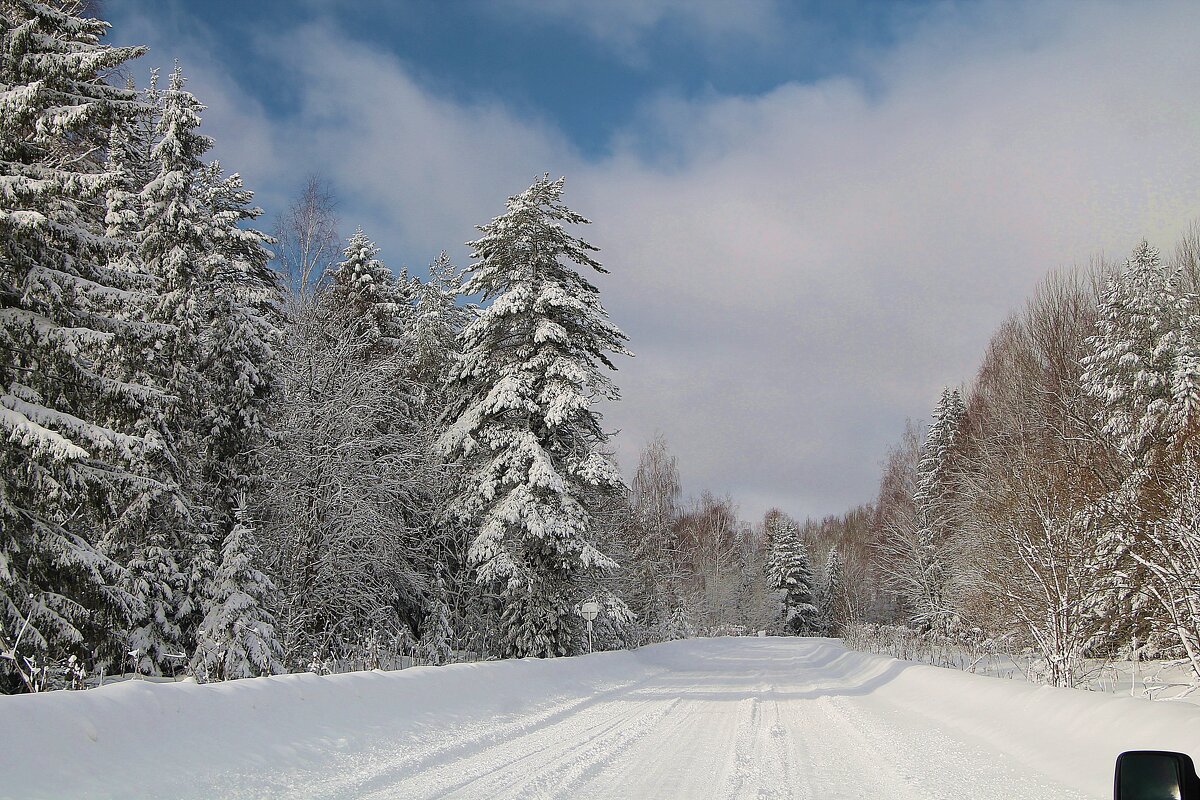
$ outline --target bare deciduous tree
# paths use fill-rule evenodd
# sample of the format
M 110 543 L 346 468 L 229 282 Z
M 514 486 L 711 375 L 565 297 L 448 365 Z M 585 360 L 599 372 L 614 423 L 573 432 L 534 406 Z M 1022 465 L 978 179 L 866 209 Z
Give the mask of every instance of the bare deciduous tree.
M 324 283 L 326 273 L 338 260 L 341 254 L 337 229 L 336 200 L 328 181 L 318 174 L 311 174 L 306 179 L 301 192 L 278 221 L 273 235 L 277 241 L 276 257 L 278 268 L 295 299 L 304 302 Z
M 1112 624 L 1109 613 L 1119 589 L 1118 550 L 1103 532 L 1103 501 L 1114 481 L 1113 453 L 1093 422 L 1093 407 L 1080 388 L 1081 361 L 1096 315 L 1096 296 L 1084 277 L 1055 275 L 1045 282 L 1023 312 L 1013 317 L 993 340 L 971 396 L 968 413 L 966 453 L 955 478 L 962 484 L 964 535 L 970 544 L 965 582 L 983 595 L 972 605 L 985 609 L 992 626 L 999 626 L 1041 654 L 1049 683 L 1073 686 L 1081 676 L 1083 658 Z

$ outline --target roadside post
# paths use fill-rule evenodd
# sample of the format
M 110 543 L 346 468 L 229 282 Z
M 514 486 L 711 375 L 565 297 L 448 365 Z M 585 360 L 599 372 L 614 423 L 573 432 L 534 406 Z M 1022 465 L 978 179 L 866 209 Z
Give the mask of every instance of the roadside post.
M 593 652 L 593 622 L 600 612 L 600 605 L 594 601 L 587 601 L 580 606 L 580 613 L 587 623 L 588 645 L 588 653 Z

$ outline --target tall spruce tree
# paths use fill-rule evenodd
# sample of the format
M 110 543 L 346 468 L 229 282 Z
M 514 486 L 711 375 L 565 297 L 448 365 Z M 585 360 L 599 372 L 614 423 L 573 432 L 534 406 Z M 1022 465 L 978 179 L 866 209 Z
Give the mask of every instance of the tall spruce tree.
M 154 365 L 173 399 L 167 417 L 171 445 L 179 457 L 178 473 L 187 500 L 147 526 L 143 534 L 128 541 L 132 586 L 145 601 L 147 612 L 130 633 L 130 646 L 139 653 L 138 671 L 156 675 L 170 663 L 169 656 L 189 649 L 200 618 L 199 598 L 215 567 L 214 532 L 207 517 L 209 499 L 205 484 L 205 385 L 201 375 L 202 341 L 212 323 L 210 259 L 212 251 L 212 213 L 204 201 L 202 156 L 212 147 L 212 139 L 198 132 L 203 106 L 184 88 L 185 80 L 178 63 L 171 73 L 167 89 L 161 93 L 155 142 L 150 153 L 155 172 L 140 193 L 141 224 L 136 232 L 137 256 L 157 283 L 160 298 L 150 318 L 171 330 Z
M 203 288 L 209 317 L 198 342 L 198 363 L 201 391 L 201 422 L 198 440 L 206 510 L 218 540 L 232 530 L 239 498 L 257 489 L 263 477 L 261 448 L 270 436 L 266 405 L 275 387 L 275 353 L 281 338 L 278 277 L 268 265 L 272 255 L 267 248 L 271 237 L 244 224 L 260 217 L 263 211 L 252 205 L 253 193 L 245 188 L 239 174 L 224 176 L 218 161 L 206 165 L 199 177 L 203 204 L 210 216 Z
M 219 163 L 201 161 L 213 142 L 198 131 L 203 107 L 186 88 L 182 70 L 176 64 L 165 91 L 158 91 L 153 81 L 147 97 L 159 101 L 150 156 L 151 173 L 132 204 L 140 211 L 140 221 L 132 233 L 137 245 L 135 257 L 156 282 L 159 298 L 149 317 L 171 332 L 160 351 L 143 368 L 157 375 L 172 397 L 167 416 L 170 444 L 179 457 L 178 472 L 187 500 L 150 524 L 142 536 L 129 542 L 132 585 L 147 603 L 147 616 L 131 633 L 131 646 L 141 653 L 140 670 L 153 673 L 164 667 L 165 653 L 190 650 L 203 613 L 200 604 L 216 566 L 224 537 L 233 530 L 235 498 L 254 487 L 262 472 L 257 453 L 267 433 L 263 409 L 272 384 L 271 365 L 276 338 L 276 281 L 268 266 L 267 236 L 241 224 L 260 215 L 238 175 L 224 176 Z M 126 147 L 127 159 L 135 163 L 144 146 Z M 110 224 L 120 222 L 122 216 L 110 200 Z M 136 126 L 127 141 L 138 143 L 145 137 Z M 131 178 L 149 169 L 132 169 Z
M 912 623 L 920 629 L 935 629 L 946 633 L 954 623 L 954 615 L 949 606 L 951 543 L 953 533 L 949 517 L 950 471 L 954 451 L 965 414 L 965 406 L 959 390 L 946 387 L 943 391 L 933 413 L 933 423 L 921 448 L 914 497 L 916 533 L 911 567 L 912 581 L 910 603 L 913 610 Z
M 393 350 L 400 345 L 411 316 L 408 280 L 406 275 L 394 276 L 389 268 L 378 258 L 379 250 L 360 228 L 356 229 L 344 252 L 344 258 L 330 274 L 327 299 L 333 310 L 351 325 L 353 330 L 360 332 L 373 349 L 383 348 Z
M 1102 427 L 1134 465 L 1134 479 L 1141 481 L 1168 464 L 1200 430 L 1200 404 L 1196 387 L 1200 382 L 1200 350 L 1197 297 L 1181 290 L 1172 269 L 1162 263 L 1158 251 L 1143 240 L 1119 273 L 1110 277 L 1101 299 L 1101 314 L 1096 334 L 1088 340 L 1092 352 L 1083 359 L 1084 372 L 1080 380 L 1086 393 L 1099 400 Z
M 1097 421 L 1127 461 L 1124 483 L 1106 497 L 1105 545 L 1132 558 L 1139 580 L 1133 581 L 1139 594 L 1151 599 L 1161 613 L 1149 616 L 1152 626 L 1176 641 L 1188 658 L 1194 675 L 1200 679 L 1200 589 L 1195 578 L 1200 559 L 1200 526 L 1196 511 L 1200 467 L 1200 298 L 1188 290 L 1175 269 L 1163 263 L 1157 250 L 1143 240 L 1120 271 L 1111 276 L 1102 295 L 1096 333 L 1088 341 L 1090 352 L 1082 359 L 1083 373 L 1080 380 L 1084 393 L 1098 401 Z
M 786 633 L 793 635 L 813 635 L 819 632 L 820 626 L 819 610 L 816 603 L 814 578 L 806 550 L 795 522 L 784 514 L 775 514 L 768 518 L 767 533 L 769 544 L 769 554 L 766 566 L 768 586 L 777 593 L 781 602 L 782 625 Z
M 461 274 L 444 250 L 429 266 L 429 278 L 425 281 L 418 281 L 413 288 L 415 303 L 412 319 L 407 336 L 407 344 L 411 351 L 414 380 L 427 391 L 429 404 L 437 406 L 443 401 L 450 370 L 459 352 L 458 336 L 471 317 L 471 309 L 457 304 L 462 292 Z M 439 416 L 443 409 L 439 407 L 433 416 Z
M 503 605 L 503 653 L 512 656 L 553 656 L 566 654 L 572 645 L 568 618 L 574 585 L 582 571 L 615 566 L 591 541 L 591 516 L 584 500 L 588 487 L 619 492 L 624 481 L 602 448 L 607 439 L 593 405 L 601 398 L 615 399 L 619 393 L 602 368 L 615 369 L 608 354 L 627 354 L 624 334 L 609 321 L 596 289 L 575 267 L 605 271 L 591 255 L 597 248 L 570 234 L 564 226 L 588 222 L 561 202 L 564 182 L 544 176 L 508 201 L 506 212 L 480 228 L 482 236 L 471 244 L 474 260 L 464 292 L 491 302 L 462 333 L 462 352 L 450 376 L 462 394 L 451 411 L 453 422 L 440 441 L 445 454 L 463 463 L 463 479 L 452 509 L 476 528 L 468 556 L 480 582 L 496 587 Z
M 825 572 L 818 596 L 818 603 L 822 632 L 831 636 L 839 635 L 843 625 L 848 621 L 845 579 L 842 557 L 838 549 L 835 547 L 830 550 L 826 560 Z
M 146 357 L 159 330 L 143 321 L 143 308 L 152 301 L 146 276 L 112 266 L 119 259 L 120 243 L 105 235 L 105 197 L 123 178 L 103 160 L 111 129 L 146 111 L 131 90 L 110 85 L 104 77 L 143 50 L 102 45 L 107 23 L 77 16 L 63 5 L 11 0 L 0 5 L 0 267 L 0 648 L 7 655 L 0 669 L 8 677 L 26 677 L 29 660 L 104 660 L 122 648 L 112 633 L 146 610 L 129 590 L 125 566 L 108 555 L 102 544 L 116 531 L 147 514 L 147 505 L 175 496 L 162 467 L 171 458 L 158 423 L 163 397 L 161 387 L 129 377 L 128 364 Z

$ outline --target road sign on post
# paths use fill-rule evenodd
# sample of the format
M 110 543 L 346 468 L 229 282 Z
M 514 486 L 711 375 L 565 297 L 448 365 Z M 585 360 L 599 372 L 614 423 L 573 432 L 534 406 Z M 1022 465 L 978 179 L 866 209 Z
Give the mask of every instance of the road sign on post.
M 592 601 L 587 601 L 580 606 L 580 613 L 587 623 L 588 643 L 588 648 L 590 654 L 593 650 L 593 622 L 598 615 L 601 609 L 599 603 Z

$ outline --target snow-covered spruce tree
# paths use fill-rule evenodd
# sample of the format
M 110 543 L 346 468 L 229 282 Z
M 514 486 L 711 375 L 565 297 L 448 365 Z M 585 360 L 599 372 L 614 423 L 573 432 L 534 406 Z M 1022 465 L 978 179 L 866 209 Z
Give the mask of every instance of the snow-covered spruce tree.
M 848 621 L 845 579 L 843 564 L 839 550 L 836 547 L 830 550 L 826 560 L 825 572 L 818 596 L 818 605 L 823 632 L 830 636 L 839 636 L 843 625 Z
M 356 229 L 344 252 L 344 258 L 329 275 L 330 284 L 325 299 L 333 311 L 362 333 L 364 339 L 373 350 L 380 348 L 393 349 L 399 346 L 408 326 L 412 312 L 406 276 L 394 277 L 390 269 L 377 257 L 379 250 L 360 228 Z
M 792 635 L 812 635 L 819 632 L 819 611 L 816 605 L 813 574 L 804 544 L 794 520 L 781 513 L 768 516 L 766 529 L 768 538 L 769 554 L 766 566 L 768 586 L 778 594 L 782 606 L 781 611 L 783 630 Z
M 1148 579 L 1143 588 L 1161 610 L 1155 625 L 1174 638 L 1189 660 L 1196 680 L 1200 680 L 1200 588 L 1195 577 L 1200 558 L 1200 527 L 1196 522 L 1195 505 L 1200 443 L 1200 297 L 1183 290 L 1175 270 L 1162 262 L 1157 251 L 1143 240 L 1119 273 L 1111 276 L 1102 296 L 1096 334 L 1090 340 L 1080 382 L 1084 392 L 1099 402 L 1097 420 L 1129 464 L 1124 484 L 1109 497 L 1109 534 Z
M 118 131 L 109 155 L 118 161 L 123 181 L 108 197 L 109 234 L 133 238 L 137 248 L 123 255 L 120 266 L 149 275 L 158 295 L 145 317 L 162 331 L 156 349 L 133 367 L 133 376 L 165 386 L 171 399 L 164 414 L 168 445 L 179 460 L 172 473 L 179 476 L 186 502 L 164 506 L 107 543 L 111 553 L 129 567 L 128 585 L 145 603 L 146 613 L 129 632 L 126 648 L 140 652 L 138 670 L 156 674 L 164 665 L 165 654 L 189 650 L 201 617 L 198 601 L 213 570 L 222 539 L 232 528 L 235 497 L 252 488 L 260 469 L 256 454 L 265 432 L 261 409 L 270 386 L 275 285 L 263 234 L 239 225 L 259 215 L 237 175 L 224 177 L 218 162 L 206 165 L 200 160 L 212 141 L 197 132 L 202 106 L 184 87 L 184 77 L 177 65 L 165 91 L 159 91 L 154 73 L 145 99 L 156 102 L 151 130 L 144 118 Z
M 138 651 L 138 671 L 158 675 L 170 662 L 168 655 L 188 651 L 195 626 L 200 622 L 198 598 L 215 565 L 213 530 L 206 522 L 207 494 L 204 484 L 205 388 L 201 370 L 201 339 L 212 325 L 212 305 L 208 271 L 211 249 L 212 214 L 203 201 L 201 156 L 213 145 L 211 139 L 197 132 L 203 107 L 185 88 L 181 69 L 176 65 L 162 94 L 151 157 L 155 172 L 137 197 L 142 219 L 135 235 L 139 262 L 156 282 L 159 298 L 149 317 L 168 331 L 158 355 L 148 367 L 172 397 L 166 416 L 170 445 L 179 457 L 178 473 L 187 502 L 162 510 L 162 516 L 148 519 L 142 529 L 130 529 L 118 546 L 130 568 L 130 586 L 145 604 L 146 612 L 129 633 L 128 649 Z
M 897 518 L 882 546 L 891 582 L 901 594 L 909 613 L 909 624 L 918 629 L 946 632 L 953 626 L 955 618 L 951 595 L 955 544 L 952 515 L 953 508 L 950 472 L 954 450 L 965 413 L 965 407 L 959 390 L 945 388 L 933 412 L 933 422 L 919 451 L 911 513 Z
M 158 480 L 169 456 L 156 421 L 162 394 L 157 387 L 128 378 L 124 365 L 146 356 L 154 331 L 141 322 L 146 277 L 110 267 L 119 257 L 120 243 L 105 235 L 105 194 L 120 184 L 121 175 L 106 166 L 104 155 L 110 129 L 144 110 L 133 91 L 108 85 L 104 76 L 143 50 L 102 45 L 107 23 L 79 18 L 62 4 L 9 0 L 0 5 L 0 429 L 0 649 L 11 655 L 0 668 L 8 676 L 23 674 L 22 659 L 65 661 L 70 653 L 89 661 L 99 652 L 118 650 L 111 632 L 143 609 L 128 592 L 124 566 L 106 555 L 99 545 L 151 499 L 174 494 L 171 485 Z
M 1200 342 L 1197 338 L 1197 299 L 1180 291 L 1172 269 L 1162 263 L 1158 251 L 1143 240 L 1119 273 L 1112 275 L 1103 294 L 1096 335 L 1090 339 L 1091 353 L 1084 357 L 1081 383 L 1085 392 L 1100 401 L 1103 429 L 1132 462 L 1136 481 L 1152 479 L 1154 472 L 1169 463 L 1200 431 L 1200 369 Z
M 157 135 L 162 103 L 162 92 L 159 88 L 159 73 L 157 68 L 152 68 L 149 75 L 148 86 L 139 93 L 144 107 L 141 112 L 131 117 L 121 119 L 119 123 L 112 126 L 108 144 L 109 162 L 120 170 L 121 178 L 110 191 L 110 196 L 114 191 L 130 196 L 123 199 L 124 203 L 137 209 L 135 202 L 141 191 L 157 173 L 157 165 L 152 154 Z M 132 92 L 138 91 L 131 75 L 126 82 L 126 88 Z M 122 238 L 131 239 L 138 226 L 134 225 Z M 140 215 L 132 219 L 140 222 Z
M 423 664 L 439 666 L 449 663 L 453 660 L 453 649 L 454 633 L 451 621 L 451 612 L 445 577 L 445 569 L 440 563 L 437 568 L 429 609 L 417 647 L 418 655 Z
M 171 329 L 156 366 L 173 399 L 168 416 L 171 440 L 178 455 L 188 507 L 152 525 L 143 541 L 134 541 L 131 562 L 153 564 L 157 574 L 142 577 L 151 614 L 133 633 L 132 647 L 142 652 L 142 671 L 157 671 L 163 650 L 190 650 L 201 615 L 198 599 L 205 594 L 224 537 L 233 529 L 236 497 L 254 488 L 261 474 L 258 451 L 267 433 L 262 409 L 272 385 L 271 362 L 276 338 L 276 279 L 268 267 L 267 236 L 242 224 L 261 215 L 238 175 L 224 176 L 219 163 L 204 164 L 202 158 L 213 142 L 198 132 L 203 106 L 184 87 L 185 79 L 177 65 L 164 92 L 151 88 L 147 94 L 160 102 L 150 155 L 154 171 L 137 198 L 142 222 L 136 231 L 137 257 L 157 282 L 161 298 L 150 317 Z M 138 548 L 152 548 L 153 559 L 138 554 Z
M 563 225 L 588 222 L 562 203 L 563 181 L 543 177 L 508 201 L 506 212 L 481 228 L 482 237 L 471 243 L 475 260 L 463 292 L 492 301 L 462 333 L 462 352 L 451 374 L 461 394 L 450 414 L 453 422 L 440 441 L 445 454 L 463 464 L 463 479 L 452 509 L 477 528 L 468 556 L 480 583 L 496 586 L 503 605 L 502 651 L 508 656 L 555 656 L 567 653 L 571 645 L 568 617 L 576 578 L 587 569 L 611 569 L 615 564 L 591 543 L 589 511 L 582 500 L 587 486 L 619 491 L 624 483 L 617 469 L 601 449 L 607 438 L 593 405 L 601 398 L 615 399 L 619 393 L 602 368 L 614 368 L 608 354 L 626 354 L 624 334 L 608 320 L 596 287 L 575 270 L 575 266 L 604 271 L 591 255 L 597 249 L 569 233 Z
M 459 334 L 472 317 L 472 309 L 457 304 L 462 292 L 461 274 L 444 250 L 429 266 L 429 280 L 416 282 L 413 288 L 415 305 L 405 344 L 411 352 L 414 381 L 430 395 L 427 402 L 435 407 L 443 401 L 450 371 L 459 353 Z M 435 416 L 440 416 L 440 407 Z
M 201 416 L 198 440 L 205 506 L 210 524 L 218 540 L 232 530 L 238 498 L 257 489 L 263 477 L 262 446 L 270 436 L 266 405 L 275 386 L 275 352 L 281 339 L 277 276 L 270 268 L 269 236 L 244 224 L 260 217 L 263 211 L 252 205 L 253 193 L 245 188 L 239 174 L 223 175 L 218 161 L 206 166 L 199 177 L 203 203 L 210 215 L 202 297 L 209 309 L 209 323 L 201 332 L 198 348 L 201 401 Z
M 275 636 L 275 621 L 268 608 L 269 599 L 275 588 L 268 577 L 257 568 L 258 549 L 246 506 L 243 498 L 234 510 L 235 525 L 224 538 L 219 563 L 212 578 L 206 585 L 202 602 L 203 616 L 191 665 L 192 672 L 202 681 L 228 680 L 283 673 L 281 648 Z
M 138 236 L 139 256 L 160 284 L 162 298 L 154 312 L 157 319 L 177 328 L 166 355 L 169 387 L 179 400 L 174 410 L 178 428 L 188 416 L 198 417 L 199 393 L 197 369 L 200 334 L 210 313 L 202 296 L 209 250 L 211 216 L 204 204 L 200 177 L 204 166 L 201 158 L 212 147 L 212 139 L 198 132 L 203 106 L 184 87 L 185 79 L 178 64 L 170 75 L 168 89 L 162 93 L 162 103 L 152 155 L 157 171 L 141 192 L 143 219 Z
M 933 415 L 933 421 L 925 441 L 918 466 L 917 485 L 914 501 L 917 508 L 919 529 L 917 536 L 918 546 L 916 572 L 920 576 L 919 599 L 915 598 L 918 615 L 914 620 L 919 626 L 948 631 L 953 624 L 955 615 L 949 594 L 952 569 L 951 488 L 950 470 L 954 450 L 965 413 L 965 407 L 959 389 L 943 389 Z

